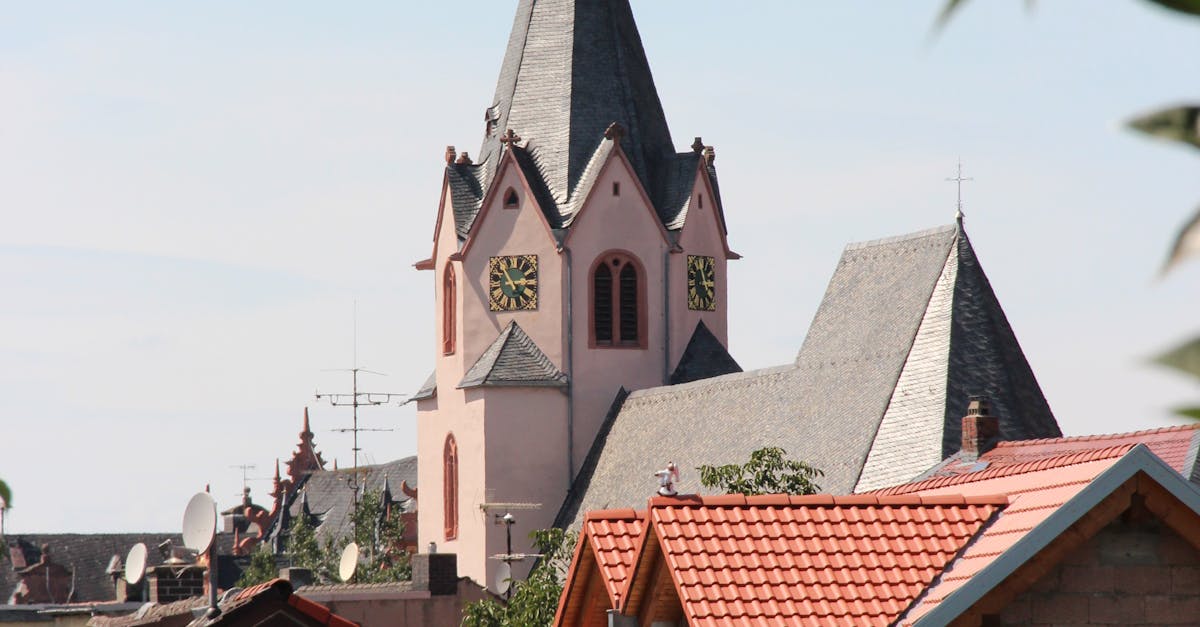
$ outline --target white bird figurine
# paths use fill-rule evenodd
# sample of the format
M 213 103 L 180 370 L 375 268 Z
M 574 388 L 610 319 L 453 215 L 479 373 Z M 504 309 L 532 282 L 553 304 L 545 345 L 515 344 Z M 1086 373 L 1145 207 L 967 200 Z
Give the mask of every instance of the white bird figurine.
M 655 472 L 654 475 L 658 478 L 659 486 L 657 493 L 662 496 L 675 496 L 677 493 L 675 489 L 674 484 L 679 481 L 680 475 L 677 467 L 673 461 L 669 461 L 665 469 Z

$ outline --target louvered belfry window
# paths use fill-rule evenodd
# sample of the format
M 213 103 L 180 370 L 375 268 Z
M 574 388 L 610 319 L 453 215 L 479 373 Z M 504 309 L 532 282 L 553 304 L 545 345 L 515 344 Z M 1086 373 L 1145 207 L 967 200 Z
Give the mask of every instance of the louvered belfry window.
M 601 257 L 596 264 L 592 273 L 592 342 L 594 346 L 609 347 L 643 347 L 643 313 L 642 283 L 640 267 L 629 255 L 617 253 L 609 253 Z
M 448 434 L 444 446 L 443 504 L 444 508 L 444 536 L 447 541 L 456 539 L 458 528 L 458 462 L 456 441 L 453 434 Z

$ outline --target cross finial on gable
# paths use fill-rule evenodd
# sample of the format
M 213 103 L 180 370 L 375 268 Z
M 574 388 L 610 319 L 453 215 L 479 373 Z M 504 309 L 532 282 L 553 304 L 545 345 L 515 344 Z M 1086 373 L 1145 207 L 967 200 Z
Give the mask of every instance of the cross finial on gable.
M 955 177 L 944 180 L 957 183 L 957 206 L 955 218 L 957 222 L 961 225 L 963 217 L 962 205 L 963 206 L 961 193 L 962 187 L 962 182 L 967 181 L 973 181 L 973 177 L 962 177 L 962 171 L 961 158 L 957 166 L 957 173 Z
M 511 148 L 516 143 L 521 141 L 521 137 L 514 132 L 510 127 L 500 139 L 501 143 Z
M 606 130 L 604 136 L 606 139 L 618 141 L 625 135 L 625 129 L 619 122 L 612 122 Z

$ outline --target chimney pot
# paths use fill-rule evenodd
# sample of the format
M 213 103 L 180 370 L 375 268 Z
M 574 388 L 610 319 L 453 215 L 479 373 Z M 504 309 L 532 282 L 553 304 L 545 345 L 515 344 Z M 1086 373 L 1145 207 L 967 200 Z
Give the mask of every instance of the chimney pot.
M 962 419 L 961 442 L 961 452 L 965 458 L 975 459 L 994 448 L 999 439 L 999 421 L 998 417 L 991 415 L 990 404 L 987 398 L 982 396 L 970 396 L 966 414 Z
M 447 164 L 448 165 L 453 163 L 455 159 L 457 152 L 455 146 L 451 145 L 448 145 L 445 150 L 444 157 Z

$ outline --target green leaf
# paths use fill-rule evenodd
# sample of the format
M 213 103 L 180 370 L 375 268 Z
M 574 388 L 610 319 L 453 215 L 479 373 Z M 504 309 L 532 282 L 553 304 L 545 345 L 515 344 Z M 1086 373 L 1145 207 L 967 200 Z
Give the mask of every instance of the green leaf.
M 12 508 L 12 492 L 8 485 L 2 480 L 0 480 L 0 501 L 3 501 L 4 508 Z
M 1181 371 L 1200 378 L 1200 338 L 1197 338 L 1168 352 L 1154 358 L 1155 362 Z
M 1194 407 L 1192 408 L 1178 408 L 1172 411 L 1176 414 L 1185 417 L 1200 420 L 1200 407 Z
M 1196 212 L 1177 234 L 1170 253 L 1159 274 L 1164 275 L 1176 265 L 1186 258 L 1200 253 L 1200 207 Z
M 1170 10 L 1193 15 L 1200 16 L 1200 0 L 1147 0 L 1153 3 Z
M 1182 142 L 1200 148 L 1200 106 L 1183 105 L 1165 109 L 1134 118 L 1127 123 L 1129 127 L 1155 137 Z

